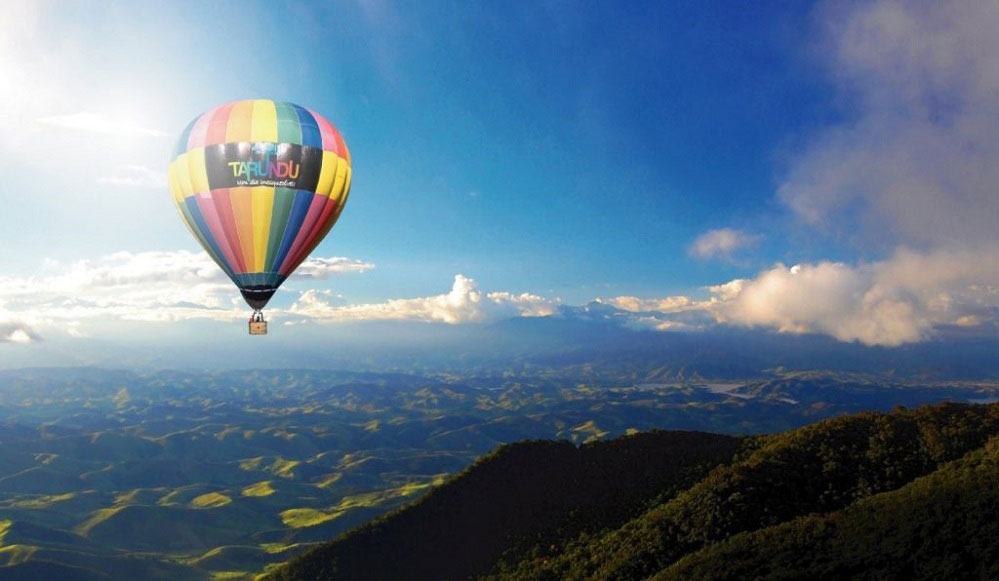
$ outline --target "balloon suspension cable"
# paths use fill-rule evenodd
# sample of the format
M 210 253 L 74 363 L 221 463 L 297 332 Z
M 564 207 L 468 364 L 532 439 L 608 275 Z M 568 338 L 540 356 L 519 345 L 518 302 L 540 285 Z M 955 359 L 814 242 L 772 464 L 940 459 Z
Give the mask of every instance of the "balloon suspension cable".
M 263 314 L 261 309 L 254 309 L 252 317 L 253 322 L 263 322 L 264 320 Z

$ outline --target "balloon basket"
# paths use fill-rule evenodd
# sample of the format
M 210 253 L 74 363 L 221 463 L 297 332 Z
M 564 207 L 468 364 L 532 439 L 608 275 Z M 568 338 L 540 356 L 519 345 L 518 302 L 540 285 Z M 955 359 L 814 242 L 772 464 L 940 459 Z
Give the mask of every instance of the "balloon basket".
M 255 311 L 248 324 L 249 326 L 249 335 L 267 335 L 267 323 L 263 318 L 261 311 Z

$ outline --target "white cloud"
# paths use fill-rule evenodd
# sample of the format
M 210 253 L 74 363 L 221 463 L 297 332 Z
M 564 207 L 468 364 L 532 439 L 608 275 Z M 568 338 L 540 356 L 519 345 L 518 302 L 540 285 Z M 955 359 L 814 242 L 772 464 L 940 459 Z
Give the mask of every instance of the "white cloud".
M 192 318 L 233 318 L 239 315 L 233 285 L 205 253 L 177 252 L 120 252 L 95 260 L 81 260 L 68 265 L 49 265 L 45 275 L 32 277 L 0 277 L 0 319 L 13 317 L 77 330 L 78 321 L 93 318 L 134 320 L 178 320 Z M 77 321 L 72 327 L 64 327 L 68 321 Z
M 709 314 L 710 301 L 701 301 L 685 296 L 673 296 L 662 299 L 643 299 L 631 296 L 621 296 L 608 298 L 597 298 L 593 302 L 577 307 L 563 307 L 558 310 L 562 316 L 576 317 L 588 320 L 597 320 L 615 323 L 622 326 L 638 330 L 673 331 L 694 331 L 703 330 L 715 324 L 714 318 Z
M 711 296 L 704 300 L 681 295 L 655 299 L 626 296 L 596 299 L 606 307 L 586 306 L 568 310 L 557 300 L 530 293 L 484 292 L 473 279 L 457 274 L 449 292 L 432 296 L 393 299 L 377 303 L 352 304 L 328 290 L 315 288 L 303 291 L 289 309 L 270 309 L 270 314 L 288 323 L 375 320 L 405 320 L 459 324 L 488 322 L 512 317 L 552 315 L 579 311 L 640 329 L 694 331 L 721 324 L 771 328 L 784 333 L 823 333 L 844 341 L 857 341 L 870 345 L 893 346 L 927 339 L 940 325 L 977 326 L 994 320 L 999 308 L 999 253 L 940 251 L 929 253 L 900 250 L 887 260 L 854 265 L 832 262 L 773 267 L 750 279 L 739 279 L 706 288 Z M 117 253 L 92 261 L 79 261 L 66 266 L 49 260 L 42 276 L 0 279 L 0 341 L 25 343 L 38 339 L 33 329 L 49 324 L 76 338 L 94 331 L 88 320 L 173 321 L 193 319 L 242 320 L 248 311 L 231 283 L 204 253 L 178 252 Z M 372 264 L 340 257 L 312 259 L 305 264 L 308 280 L 349 272 L 365 272 Z
M 119 252 L 94 260 L 82 260 L 67 265 L 51 260 L 45 261 L 42 275 L 30 277 L 0 277 L 0 333 L 8 341 L 24 339 L 22 335 L 8 336 L 20 328 L 2 321 L 25 321 L 37 325 L 50 325 L 73 337 L 88 336 L 88 320 L 177 321 L 194 319 L 237 320 L 244 319 L 248 311 L 234 286 L 204 252 L 175 251 L 171 252 Z M 346 304 L 343 297 L 328 290 L 314 288 L 303 291 L 290 309 L 270 308 L 267 312 L 288 322 L 363 320 L 405 320 L 434 321 L 452 324 L 484 322 L 510 317 L 548 315 L 554 313 L 559 301 L 528 293 L 482 292 L 474 280 L 459 274 L 448 293 L 427 297 L 393 299 L 382 303 Z M 347 273 L 368 271 L 375 267 L 371 263 L 343 257 L 309 258 L 293 275 L 303 281 L 315 281 Z
M 831 3 L 821 15 L 826 25 L 823 53 L 835 84 L 852 109 L 846 121 L 820 132 L 792 162 L 778 195 L 807 223 L 849 233 L 857 220 L 867 238 L 883 242 L 954 247 L 984 244 L 996 247 L 996 220 L 999 213 L 999 117 L 996 113 L 996 96 L 999 92 L 999 39 L 999 11 L 992 2 L 905 2 L 883 0 L 859 3 Z
M 684 321 L 653 316 L 640 316 L 631 318 L 626 321 L 626 326 L 636 329 L 643 329 L 659 331 L 696 331 L 705 329 L 703 325 L 689 323 Z
M 150 128 L 135 124 L 127 120 L 95 112 L 84 111 L 65 115 L 40 117 L 36 120 L 42 124 L 59 128 L 76 130 L 93 133 L 113 135 L 135 135 L 155 137 L 167 137 L 169 133 L 156 129 Z
M 84 330 L 81 321 L 76 320 L 74 321 L 68 321 L 65 325 L 65 332 L 70 336 L 76 338 L 82 338 L 91 336 L 88 332 Z
M 38 341 L 40 337 L 29 327 L 21 323 L 4 323 L 0 325 L 0 343 L 29 344 Z
M 653 311 L 665 313 L 670 313 L 683 311 L 689 309 L 696 304 L 690 297 L 684 296 L 673 296 L 660 299 L 643 299 L 632 296 L 619 296 L 610 298 L 597 298 L 596 301 L 613 306 L 620 309 L 632 312 L 646 312 Z
M 490 292 L 485 295 L 489 302 L 486 308 L 486 317 L 490 319 L 519 316 L 531 317 L 540 316 L 547 316 L 553 314 L 560 299 L 551 299 L 531 293 L 526 293 L 515 294 L 507 292 Z
M 486 322 L 508 317 L 549 315 L 555 312 L 557 302 L 529 293 L 515 294 L 504 292 L 482 293 L 473 279 L 458 273 L 455 278 L 451 289 L 448 293 L 426 297 L 394 299 L 379 303 L 345 305 L 331 299 L 330 295 L 315 290 L 305 291 L 290 309 L 288 313 L 319 321 L 370 320 L 412 320 L 453 324 Z
M 350 272 L 357 272 L 361 273 L 366 272 L 374 268 L 374 264 L 344 257 L 317 258 L 309 258 L 296 269 L 294 276 L 299 279 L 324 279 L 330 276 Z
M 688 249 L 688 253 L 692 256 L 701 259 L 721 258 L 730 259 L 735 250 L 755 245 L 759 240 L 759 236 L 745 233 L 729 228 L 722 228 L 708 231 L 698 236 Z
M 626 323 L 634 327 L 662 330 L 704 329 L 714 323 L 770 328 L 785 333 L 821 333 L 845 341 L 856 341 L 869 345 L 895 346 L 927 339 L 943 325 L 974 327 L 994 321 L 999 310 L 999 250 L 917 252 L 902 248 L 885 260 L 854 265 L 828 261 L 790 266 L 779 264 L 748 279 L 739 279 L 707 287 L 710 297 L 703 301 L 684 296 L 673 296 L 661 299 L 643 299 L 629 295 L 596 300 L 634 314 Z
M 26 344 L 31 343 L 32 339 L 30 335 L 23 329 L 16 329 L 5 337 L 5 340 L 13 343 Z
M 733 298 L 739 294 L 747 280 L 745 279 L 735 279 L 726 283 L 716 285 L 708 286 L 707 289 L 715 298 L 722 300 L 728 300 Z M 791 269 L 799 268 L 797 265 Z
M 238 320 L 245 318 L 247 309 L 235 288 L 214 262 L 203 252 L 174 251 L 170 252 L 120 252 L 95 260 L 81 260 L 65 266 L 53 260 L 45 260 L 44 275 L 32 277 L 0 277 L 0 322 L 18 320 L 57 327 L 72 337 L 86 336 L 84 321 L 94 319 L 140 321 L 175 321 L 195 319 Z M 559 301 L 528 293 L 481 292 L 474 280 L 459 274 L 455 277 L 451 290 L 444 294 L 427 297 L 393 299 L 382 303 L 346 304 L 343 297 L 323 289 L 306 289 L 289 309 L 269 308 L 270 316 L 284 318 L 287 322 L 365 320 L 405 320 L 434 321 L 452 324 L 484 322 L 510 317 L 551 315 Z M 293 276 L 306 281 L 316 281 L 345 273 L 365 272 L 375 267 L 371 263 L 343 257 L 308 258 Z
M 737 285 L 712 287 L 718 300 L 709 307 L 718 321 L 747 326 L 763 326 L 790 333 L 824 333 L 844 341 L 857 341 L 870 345 L 894 346 L 926 339 L 940 325 L 970 326 L 989 320 L 994 309 L 999 308 L 999 253 L 946 252 L 940 251 L 928 254 L 900 250 L 887 260 L 851 266 L 834 262 L 796 265 L 790 269 L 781 264 L 761 273 L 755 279 L 735 281 Z
M 120 165 L 115 168 L 114 173 L 99 178 L 99 183 L 121 187 L 159 189 L 165 188 L 167 184 L 167 178 L 165 173 L 161 171 L 156 171 L 142 165 Z

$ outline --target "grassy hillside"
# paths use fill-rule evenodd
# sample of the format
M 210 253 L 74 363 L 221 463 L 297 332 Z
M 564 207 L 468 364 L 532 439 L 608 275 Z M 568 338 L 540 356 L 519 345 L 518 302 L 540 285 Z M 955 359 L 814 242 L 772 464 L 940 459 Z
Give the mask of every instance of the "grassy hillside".
M 499 579 L 644 579 L 659 574 L 667 578 L 725 578 L 763 577 L 848 576 L 864 571 L 905 572 L 927 578 L 950 571 L 975 575 L 999 564 L 992 543 L 997 503 L 987 483 L 996 481 L 996 441 L 989 439 L 999 433 L 999 405 L 942 404 L 910 410 L 864 414 L 827 420 L 789 432 L 742 439 L 737 450 L 728 442 L 712 454 L 687 456 L 695 462 L 685 462 L 666 450 L 671 434 L 659 434 L 644 447 L 632 447 L 630 438 L 601 443 L 586 470 L 574 471 L 548 452 L 566 444 L 539 443 L 502 449 L 417 504 L 302 555 L 274 573 L 274 579 L 436 579 L 487 576 Z M 627 496 L 605 485 L 610 474 L 620 483 L 656 478 L 656 470 L 666 471 L 654 485 L 636 488 L 622 484 Z M 944 553 L 976 534 L 988 535 L 964 551 Z M 887 565 L 879 554 L 886 552 L 907 565 Z M 663 457 L 674 457 L 674 463 L 648 464 Z M 857 529 L 876 523 L 864 537 Z M 782 568 L 769 569 L 770 555 Z M 706 472 L 711 457 L 719 465 Z M 644 466 L 648 472 L 635 473 L 633 466 Z M 587 456 L 585 445 L 577 455 Z

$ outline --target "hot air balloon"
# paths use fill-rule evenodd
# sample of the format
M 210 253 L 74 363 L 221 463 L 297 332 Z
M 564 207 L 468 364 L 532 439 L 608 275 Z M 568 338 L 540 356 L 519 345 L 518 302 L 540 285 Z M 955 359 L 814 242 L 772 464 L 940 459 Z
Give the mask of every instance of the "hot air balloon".
M 210 256 L 237 286 L 248 305 L 254 310 L 249 326 L 251 334 L 266 334 L 262 310 L 278 288 L 330 231 L 347 201 L 351 180 L 351 158 L 343 138 L 330 121 L 310 109 L 291 103 L 259 99 L 225 103 L 195 118 L 181 134 L 169 165 L 169 189 L 185 224 Z

